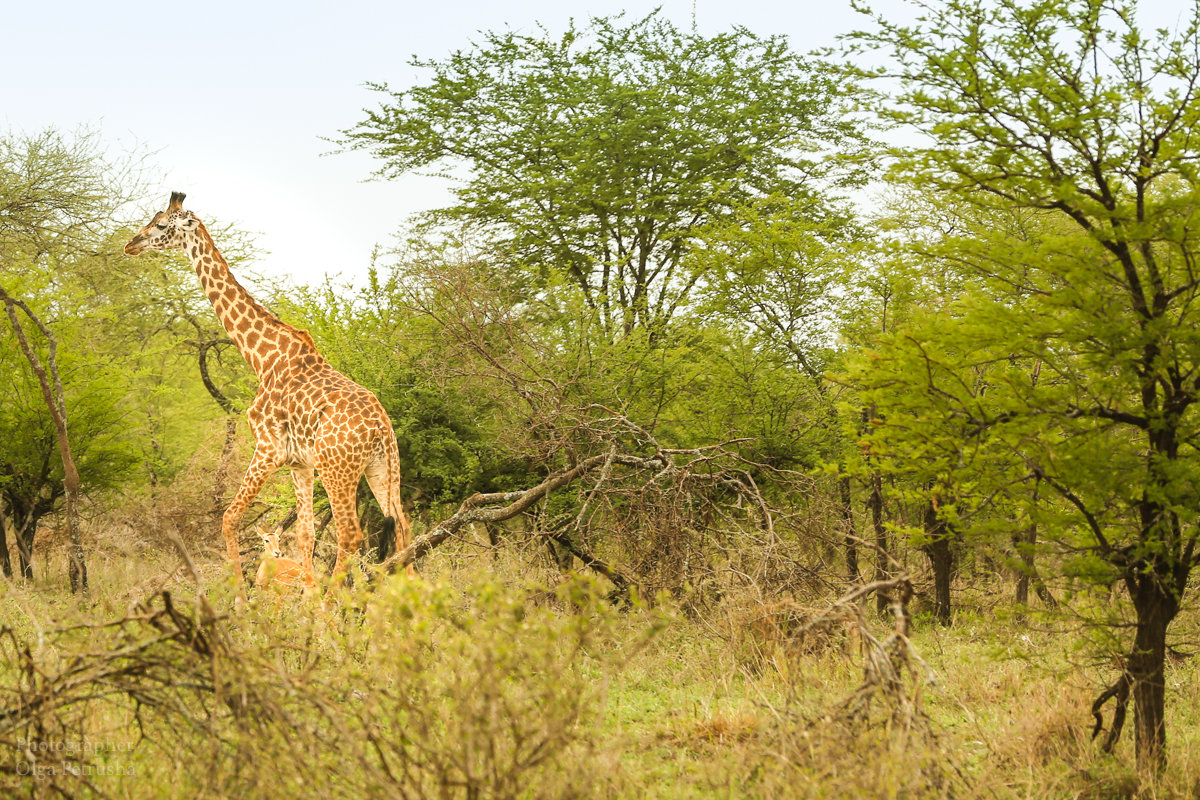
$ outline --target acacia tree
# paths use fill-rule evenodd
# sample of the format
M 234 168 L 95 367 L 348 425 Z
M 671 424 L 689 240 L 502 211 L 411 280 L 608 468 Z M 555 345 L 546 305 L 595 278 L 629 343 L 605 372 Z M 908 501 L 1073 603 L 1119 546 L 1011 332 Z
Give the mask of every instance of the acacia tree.
M 343 132 L 343 146 L 372 152 L 383 162 L 377 174 L 386 178 L 425 168 L 468 172 L 457 189 L 457 204 L 428 214 L 426 222 L 489 229 L 513 265 L 517 284 L 542 286 L 548 274 L 565 276 L 600 315 L 610 337 L 641 328 L 657 330 L 685 306 L 703 273 L 688 269 L 684 258 L 698 226 L 733 215 L 746 199 L 773 194 L 789 197 L 811 218 L 836 214 L 830 191 L 859 179 L 831 154 L 856 150 L 864 141 L 856 123 L 836 109 L 850 89 L 826 66 L 793 53 L 784 37 L 759 37 L 742 28 L 711 37 L 680 30 L 656 13 L 634 22 L 597 18 L 583 31 L 571 26 L 562 36 L 485 33 L 483 44 L 441 60 L 414 60 L 413 65 L 432 72 L 431 81 L 401 91 L 370 83 L 387 100 L 355 127 Z
M 1179 31 L 1145 35 L 1135 23 L 1135 6 L 1098 0 L 1000 0 L 984 5 L 955 0 L 931 7 L 910 27 L 875 18 L 875 29 L 856 35 L 860 44 L 892 55 L 891 66 L 875 72 L 899 88 L 878 103 L 891 120 L 922 130 L 929 144 L 899 153 L 901 171 L 929 190 L 948 193 L 964 202 L 1044 214 L 1045 231 L 1028 241 L 995 232 L 948 239 L 946 253 L 980 284 L 961 301 L 957 322 L 940 346 L 962 364 L 1004 355 L 1038 365 L 1036 382 L 1025 367 L 997 370 L 984 393 L 957 407 L 958 423 L 993 452 L 1007 445 L 1039 485 L 1040 531 L 1061 547 L 1067 570 L 1100 583 L 1115 578 L 1128 590 L 1133 635 L 1117 681 L 1097 698 L 1097 715 L 1108 699 L 1118 704 L 1106 744 L 1111 748 L 1120 732 L 1126 698 L 1134 700 L 1136 749 L 1140 768 L 1157 768 L 1165 759 L 1164 670 L 1167 636 L 1196 561 L 1200 504 L 1196 401 L 1200 396 L 1200 333 L 1193 317 L 1200 294 L 1200 282 L 1194 270 L 1200 189 L 1195 142 L 1200 134 L 1200 20 L 1196 15 Z

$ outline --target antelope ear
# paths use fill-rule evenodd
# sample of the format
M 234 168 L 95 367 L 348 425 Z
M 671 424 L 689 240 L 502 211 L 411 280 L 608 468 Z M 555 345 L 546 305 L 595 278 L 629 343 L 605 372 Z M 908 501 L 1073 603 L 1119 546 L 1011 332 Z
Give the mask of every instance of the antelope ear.
M 168 207 L 168 211 L 176 211 L 182 209 L 182 204 L 187 194 L 180 192 L 172 192 Z

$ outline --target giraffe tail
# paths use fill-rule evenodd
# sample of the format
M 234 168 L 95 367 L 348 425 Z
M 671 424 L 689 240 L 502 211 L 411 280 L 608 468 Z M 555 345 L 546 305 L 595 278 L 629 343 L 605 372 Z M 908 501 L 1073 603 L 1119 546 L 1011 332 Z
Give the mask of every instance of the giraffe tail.
M 375 563 L 380 564 L 396 552 L 396 521 L 394 517 L 390 516 L 385 516 L 383 520 L 383 525 L 378 538 L 374 556 Z

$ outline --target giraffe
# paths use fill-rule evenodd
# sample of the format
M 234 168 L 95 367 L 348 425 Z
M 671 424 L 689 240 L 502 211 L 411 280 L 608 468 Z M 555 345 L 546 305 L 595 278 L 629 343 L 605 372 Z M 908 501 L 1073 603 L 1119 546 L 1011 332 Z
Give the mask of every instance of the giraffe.
M 167 210 L 158 212 L 125 246 L 124 253 L 134 257 L 148 250 L 181 250 L 189 257 L 218 318 L 260 383 L 246 415 L 255 439 L 255 450 L 241 485 L 222 518 L 222 531 L 240 592 L 243 583 L 237 531 L 244 514 L 270 475 L 282 466 L 290 467 L 297 500 L 296 534 L 306 577 L 312 578 L 314 541 L 313 490 L 315 477 L 318 472 L 330 501 L 339 547 L 333 572 L 334 580 L 344 578 L 349 558 L 357 553 L 363 540 L 355 505 L 358 482 L 364 475 L 385 516 L 384 542 L 392 539 L 398 523 L 401 550 L 411 542 L 411 529 L 401 502 L 401 477 L 397 443 L 389 417 L 376 396 L 334 369 L 321 355 L 309 333 L 289 325 L 270 313 L 236 280 L 201 220 L 182 206 L 186 194 L 172 192 Z

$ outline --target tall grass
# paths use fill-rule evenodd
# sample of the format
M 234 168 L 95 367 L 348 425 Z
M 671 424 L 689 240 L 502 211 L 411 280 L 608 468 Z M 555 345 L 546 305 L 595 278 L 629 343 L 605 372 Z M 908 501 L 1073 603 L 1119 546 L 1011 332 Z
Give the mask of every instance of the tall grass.
M 917 621 L 910 636 L 914 657 L 900 687 L 914 714 L 898 717 L 881 694 L 852 714 L 846 702 L 864 685 L 864 640 L 884 637 L 892 622 L 850 615 L 805 628 L 830 598 L 813 597 L 768 602 L 752 592 L 728 592 L 706 612 L 674 611 L 669 598 L 623 610 L 606 603 L 605 588 L 582 578 L 560 583 L 550 568 L 530 568 L 530 558 L 449 548 L 432 556 L 419 580 L 394 577 L 335 591 L 330 600 L 257 598 L 236 612 L 220 560 L 202 563 L 203 600 L 170 553 L 150 549 L 93 561 L 93 594 L 83 602 L 68 597 L 54 578 L 30 585 L 0 584 L 5 612 L 0 652 L 0 795 L 29 797 L 244 797 L 559 798 L 582 797 L 1025 797 L 1193 797 L 1200 778 L 1200 714 L 1189 700 L 1200 686 L 1196 660 L 1182 655 L 1169 667 L 1170 767 L 1158 778 L 1138 780 L 1130 741 L 1107 757 L 1091 742 L 1090 700 L 1110 665 L 1080 663 L 1074 638 L 1061 630 L 964 612 L 949 631 Z M 1185 639 L 1197 631 L 1193 611 L 1178 627 Z M 43 575 L 64 574 L 55 561 Z

